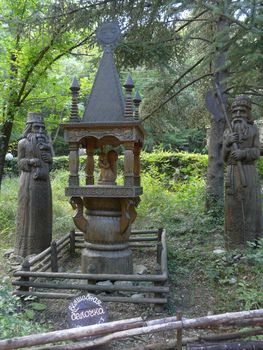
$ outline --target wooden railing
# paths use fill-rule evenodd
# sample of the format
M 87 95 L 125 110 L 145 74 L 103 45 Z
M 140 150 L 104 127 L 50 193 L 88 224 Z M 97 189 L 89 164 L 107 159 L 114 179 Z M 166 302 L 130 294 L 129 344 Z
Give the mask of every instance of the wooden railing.
M 53 241 L 50 247 L 36 256 L 30 259 L 26 259 L 20 270 L 16 270 L 13 274 L 15 278 L 12 283 L 16 288 L 14 294 L 21 296 L 36 296 L 42 298 L 65 298 L 69 299 L 76 296 L 76 293 L 85 292 L 99 293 L 104 292 L 130 292 L 129 296 L 114 296 L 109 294 L 101 297 L 101 301 L 140 303 L 164 304 L 168 301 L 166 296 L 169 292 L 169 288 L 165 285 L 168 279 L 167 264 L 166 234 L 164 229 L 157 230 L 137 230 L 132 232 L 129 242 L 130 248 L 135 249 L 145 247 L 156 247 L 156 273 L 139 275 L 133 274 L 126 275 L 104 274 L 89 274 L 66 272 L 59 272 L 60 259 L 69 253 L 73 257 L 75 250 L 84 247 L 83 233 L 72 231 L 57 241 Z M 110 280 L 113 284 L 111 285 L 99 285 L 95 282 Z M 144 297 L 131 297 L 132 293 L 145 293 Z M 135 282 L 132 284 L 114 284 L 117 281 L 126 281 Z M 85 284 L 75 282 L 80 280 L 88 282 Z M 144 285 L 146 281 L 150 285 Z
M 263 334 L 263 309 L 258 310 L 254 310 L 221 314 L 190 319 L 183 318 L 179 321 L 177 316 L 175 316 L 152 320 L 144 320 L 140 317 L 84 327 L 62 330 L 13 338 L 11 339 L 0 340 L 0 350 L 6 350 L 22 348 L 29 349 L 35 345 L 34 350 L 42 350 L 46 349 L 45 345 L 50 344 L 47 349 L 52 350 L 66 350 L 87 349 L 102 345 L 128 337 L 134 337 L 161 332 L 174 331 L 174 336 L 169 333 L 169 342 L 157 343 L 145 347 L 145 349 L 160 350 L 182 349 L 182 345 L 187 345 L 187 349 L 209 349 L 213 350 L 218 349 L 251 349 L 258 350 L 263 348 L 263 341 L 238 342 L 234 348 L 227 345 L 227 340 L 232 339 L 239 339 Z M 224 328 L 224 334 L 219 334 L 200 336 L 195 336 L 195 338 L 183 338 L 183 330 L 195 329 L 195 335 L 199 329 L 219 329 Z M 240 331 L 230 335 L 226 330 L 227 327 L 247 327 L 246 332 Z M 137 350 L 142 349 L 141 347 L 134 347 L 129 350 Z M 181 336 L 175 342 L 176 334 Z M 65 345 L 58 342 L 72 342 Z M 220 341 L 222 342 L 215 345 L 215 341 Z M 90 341 L 87 337 L 92 337 Z

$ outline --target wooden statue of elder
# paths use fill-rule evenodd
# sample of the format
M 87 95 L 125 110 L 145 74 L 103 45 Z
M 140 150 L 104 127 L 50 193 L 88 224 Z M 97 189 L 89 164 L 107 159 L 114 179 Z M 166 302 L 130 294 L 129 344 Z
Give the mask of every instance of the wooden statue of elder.
M 229 127 L 225 130 L 223 138 L 223 154 L 224 160 L 227 165 L 225 183 L 225 240 L 227 249 L 233 249 L 244 248 L 248 242 L 255 242 L 262 237 L 262 217 L 260 185 L 259 179 L 256 167 L 256 161 L 260 156 L 259 131 L 253 120 L 251 113 L 251 102 L 249 98 L 245 96 L 237 96 L 232 103 L 232 110 L 231 131 Z M 232 147 L 235 143 L 238 147 Z
M 52 163 L 52 151 L 47 134 L 46 135 L 42 114 L 31 112 L 28 114 L 26 126 L 22 139 L 18 142 L 18 166 L 21 171 L 18 198 L 18 205 L 16 221 L 16 233 L 15 254 L 24 257 L 30 255 L 39 253 L 50 246 L 52 235 L 52 198 L 49 174 Z

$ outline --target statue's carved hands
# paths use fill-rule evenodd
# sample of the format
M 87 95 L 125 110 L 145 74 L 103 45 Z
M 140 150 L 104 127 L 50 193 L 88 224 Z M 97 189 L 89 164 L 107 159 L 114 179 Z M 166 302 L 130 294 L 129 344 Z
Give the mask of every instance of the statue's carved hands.
M 34 167 L 40 167 L 41 165 L 41 163 L 39 159 L 37 158 L 33 158 L 29 160 L 29 165 L 30 165 Z
M 236 150 L 235 150 L 231 152 L 231 156 L 234 160 L 239 161 L 243 159 L 244 157 L 244 152 L 242 150 L 238 149 Z
M 236 133 L 233 133 L 229 134 L 226 138 L 226 143 L 229 148 L 230 145 L 231 147 L 233 143 L 237 143 L 239 140 L 239 135 Z
M 50 163 L 52 162 L 52 158 L 50 154 L 46 152 L 42 152 L 41 155 L 42 160 L 46 163 Z

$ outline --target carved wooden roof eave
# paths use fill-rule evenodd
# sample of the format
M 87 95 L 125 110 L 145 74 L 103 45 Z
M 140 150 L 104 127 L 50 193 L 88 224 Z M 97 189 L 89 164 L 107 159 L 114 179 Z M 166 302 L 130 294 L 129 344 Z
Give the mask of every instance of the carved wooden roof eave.
M 102 139 L 106 136 L 111 136 L 116 138 L 122 143 L 126 142 L 143 143 L 145 135 L 144 129 L 140 121 L 134 121 L 128 122 L 124 122 L 112 123 L 104 124 L 106 123 L 83 123 L 79 122 L 73 123 L 65 123 L 60 125 L 64 130 L 64 137 L 67 142 L 81 142 L 85 139 L 92 137 L 98 140 Z
M 96 198 L 100 197 L 101 198 L 136 198 L 143 194 L 143 188 L 139 186 L 126 186 L 114 185 L 110 186 L 90 185 L 84 186 L 72 186 L 66 187 L 65 192 L 66 197 L 79 197 Z

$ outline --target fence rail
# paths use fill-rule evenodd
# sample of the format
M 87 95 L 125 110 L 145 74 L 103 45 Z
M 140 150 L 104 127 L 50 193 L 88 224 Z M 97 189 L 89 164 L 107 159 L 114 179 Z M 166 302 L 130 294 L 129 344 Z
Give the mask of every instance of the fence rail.
M 189 343 L 196 343 L 199 338 L 187 339 L 183 339 L 183 330 L 188 329 L 198 329 L 217 328 L 238 325 L 245 320 L 248 328 L 250 324 L 250 321 L 257 320 L 261 327 L 256 329 L 248 330 L 245 332 L 237 332 L 233 334 L 231 339 L 239 339 L 250 336 L 258 335 L 263 333 L 263 324 L 262 320 L 263 314 L 263 309 L 259 310 L 254 310 L 221 314 L 190 319 L 178 319 L 178 315 L 154 320 L 144 320 L 140 317 L 84 327 L 62 330 L 13 338 L 11 339 L 0 340 L 0 350 L 8 350 L 12 349 L 25 348 L 29 349 L 33 346 L 38 346 L 33 350 L 41 350 L 46 348 L 42 345 L 51 344 L 47 349 L 66 350 L 87 349 L 102 345 L 108 344 L 110 341 L 123 339 L 123 338 L 169 331 L 175 331 L 174 339 L 177 333 L 177 342 L 173 342 L 174 348 L 180 349 L 183 344 L 187 344 L 188 349 L 196 349 Z M 229 349 L 225 340 L 229 339 L 227 332 L 224 334 L 205 337 L 207 341 L 221 340 L 221 345 L 213 348 L 209 346 L 209 342 L 201 346 L 207 345 L 202 349 Z M 236 349 L 262 349 L 263 341 L 253 341 L 253 347 L 248 348 L 239 343 L 241 346 Z M 172 349 L 165 343 L 161 344 L 155 344 L 151 346 L 152 350 L 163 349 L 161 350 Z M 54 344 L 62 341 L 75 341 L 64 345 Z M 97 337 L 90 340 L 84 340 L 88 337 Z M 139 350 L 139 348 L 133 348 L 133 350 Z
M 14 293 L 19 296 L 36 296 L 40 298 L 55 298 L 59 299 L 64 298 L 68 299 L 76 296 L 76 293 L 85 292 L 101 293 L 104 292 L 124 292 L 128 294 L 127 296 L 114 296 L 108 295 L 100 297 L 103 301 L 141 303 L 151 303 L 161 305 L 167 303 L 167 295 L 169 292 L 169 288 L 166 284 L 168 278 L 167 265 L 166 232 L 162 229 L 156 230 L 140 230 L 132 231 L 129 243 L 131 248 L 135 249 L 147 245 L 156 248 L 156 273 L 139 275 L 133 274 L 126 275 L 104 274 L 87 274 L 68 272 L 59 272 L 60 260 L 67 254 L 74 255 L 77 249 L 84 246 L 84 242 L 83 233 L 72 231 L 58 240 L 52 242 L 50 247 L 36 256 L 25 261 L 20 270 L 16 270 L 13 274 L 15 278 L 12 283 L 16 287 Z M 110 286 L 93 284 L 99 281 L 106 281 L 109 280 L 113 283 L 120 281 L 129 281 L 134 283 L 129 285 L 114 284 Z M 133 293 L 145 293 L 145 296 L 131 297 Z M 77 282 L 83 280 L 86 284 Z

